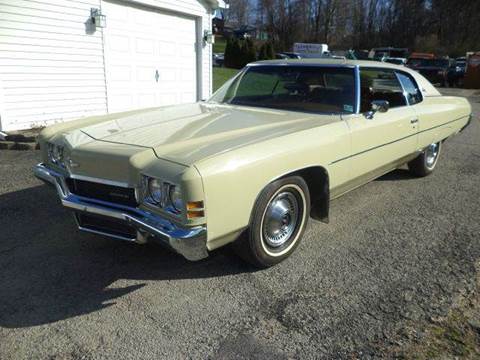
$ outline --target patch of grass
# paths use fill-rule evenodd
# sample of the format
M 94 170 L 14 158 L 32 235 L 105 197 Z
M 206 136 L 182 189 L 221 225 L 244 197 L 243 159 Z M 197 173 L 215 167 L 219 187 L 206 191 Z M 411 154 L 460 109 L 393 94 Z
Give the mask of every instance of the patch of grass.
M 213 67 L 213 91 L 215 91 L 219 88 L 228 80 L 237 74 L 239 70 L 238 69 L 234 69 L 219 67 Z
M 468 325 L 468 319 L 460 309 L 455 309 L 440 323 L 427 328 L 426 336 L 420 343 L 413 346 L 404 354 L 407 358 L 426 360 L 426 359 L 449 358 L 476 359 L 480 356 L 479 341 L 479 334 L 472 327 Z
M 446 316 L 434 319 L 421 330 L 422 335 L 415 340 L 406 343 L 397 348 L 391 348 L 387 350 L 389 357 L 404 359 L 426 360 L 437 359 L 459 359 L 466 360 L 480 359 L 480 297 L 477 296 L 480 283 L 480 278 L 477 279 L 477 290 L 466 296 L 462 295 L 450 310 Z
M 448 312 L 441 316 L 433 316 L 427 321 L 413 321 L 405 324 L 402 330 L 392 337 L 388 336 L 388 341 L 380 345 L 376 350 L 384 358 L 426 360 L 475 360 L 480 359 L 480 295 L 480 261 L 477 261 L 476 266 L 477 272 L 475 276 L 475 288 L 462 292 L 456 296 Z
M 216 34 L 215 38 L 215 42 L 213 45 L 213 52 L 216 53 L 223 53 L 225 52 L 226 42 L 225 38 L 222 36 L 217 36 Z

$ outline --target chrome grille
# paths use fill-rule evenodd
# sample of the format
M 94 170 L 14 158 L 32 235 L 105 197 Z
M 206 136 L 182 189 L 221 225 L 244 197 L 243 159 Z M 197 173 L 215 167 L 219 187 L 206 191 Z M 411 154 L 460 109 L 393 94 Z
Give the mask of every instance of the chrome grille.
M 132 207 L 137 207 L 138 203 L 135 196 L 135 190 L 132 188 L 128 188 L 104 184 L 81 180 L 73 179 L 70 178 L 66 180 L 70 192 L 76 195 L 88 198 L 109 202 L 116 204 Z

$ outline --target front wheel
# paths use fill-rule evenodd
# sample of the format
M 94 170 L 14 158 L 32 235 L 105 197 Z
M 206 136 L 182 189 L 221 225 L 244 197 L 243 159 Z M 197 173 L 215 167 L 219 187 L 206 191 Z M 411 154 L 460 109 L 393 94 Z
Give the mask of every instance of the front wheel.
M 418 157 L 408 163 L 408 167 L 411 173 L 417 176 L 422 177 L 426 176 L 430 174 L 434 171 L 440 155 L 441 147 L 441 142 L 437 142 L 439 143 L 434 143 L 428 146 L 422 152 Z
M 272 182 L 264 189 L 257 200 L 253 209 L 249 228 L 245 235 L 235 242 L 235 246 L 239 255 L 245 260 L 258 267 L 265 268 L 277 264 L 292 254 L 299 243 L 307 225 L 310 211 L 310 198 L 308 187 L 302 177 L 292 176 Z

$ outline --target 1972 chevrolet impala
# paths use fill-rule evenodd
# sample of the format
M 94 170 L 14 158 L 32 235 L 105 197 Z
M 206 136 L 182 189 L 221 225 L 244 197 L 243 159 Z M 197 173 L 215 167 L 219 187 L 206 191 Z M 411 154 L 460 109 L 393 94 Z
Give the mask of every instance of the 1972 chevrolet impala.
M 423 76 L 404 67 L 374 62 L 349 61 L 338 59 L 265 61 L 251 64 L 229 81 L 207 101 L 193 104 L 162 107 L 81 119 L 48 127 L 40 135 L 43 162 L 35 167 L 36 176 L 55 185 L 64 207 L 72 209 L 80 230 L 140 243 L 155 241 L 165 244 L 189 260 L 198 260 L 208 256 L 208 252 L 231 242 L 243 258 L 260 267 L 271 266 L 288 257 L 298 245 L 310 216 L 328 223 L 329 201 L 404 164 L 417 176 L 429 175 L 436 167 L 443 141 L 466 127 L 471 117 L 471 107 L 466 99 L 441 95 Z

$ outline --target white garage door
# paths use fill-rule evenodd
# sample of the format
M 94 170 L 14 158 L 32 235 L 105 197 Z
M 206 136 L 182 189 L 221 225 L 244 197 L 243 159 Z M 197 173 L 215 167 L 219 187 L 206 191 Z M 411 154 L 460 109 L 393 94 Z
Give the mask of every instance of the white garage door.
M 189 18 L 144 7 L 139 7 L 120 2 L 112 2 L 102 1 L 102 12 L 106 15 L 107 26 L 104 30 L 105 56 L 108 108 L 110 113 L 139 108 L 191 102 L 195 102 L 197 98 L 197 59 L 195 46 L 196 42 L 196 26 L 194 18 Z

